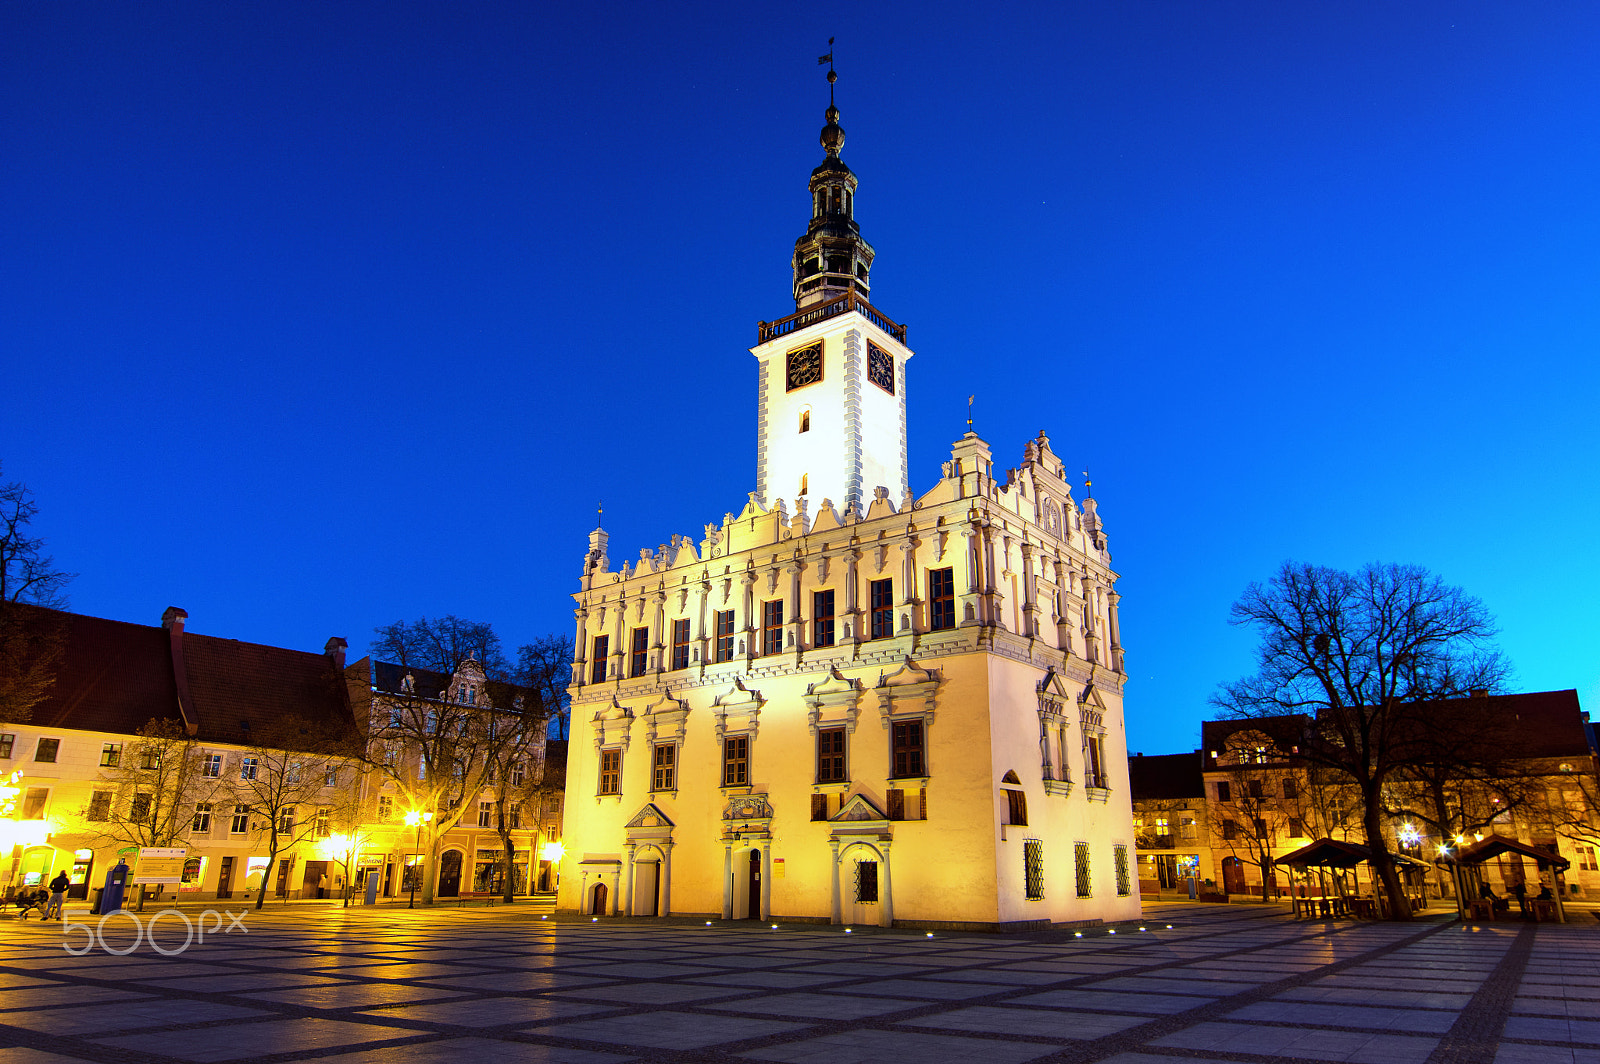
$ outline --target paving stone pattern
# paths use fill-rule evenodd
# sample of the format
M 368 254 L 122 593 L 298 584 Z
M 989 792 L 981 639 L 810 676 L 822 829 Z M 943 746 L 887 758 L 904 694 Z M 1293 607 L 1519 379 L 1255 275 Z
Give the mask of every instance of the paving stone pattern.
M 248 916 L 248 934 L 215 935 L 170 958 L 141 945 L 125 956 L 65 954 L 59 925 L 6 920 L 0 946 L 0 1064 L 334 1061 L 338 1064 L 578 1064 L 763 1061 L 830 1064 L 1005 1064 L 1027 1062 L 1166 1064 L 1179 1060 L 1265 1064 L 1304 1060 L 1383 1064 L 1600 1064 L 1600 928 L 1588 919 L 1566 926 L 1295 922 L 1276 906 L 1147 906 L 1144 927 L 1007 935 L 855 931 L 813 926 L 555 919 L 526 909 L 441 911 L 302 909 Z M 182 939 L 181 925 L 164 921 L 161 944 L 170 951 Z M 107 929 L 113 949 L 132 944 Z

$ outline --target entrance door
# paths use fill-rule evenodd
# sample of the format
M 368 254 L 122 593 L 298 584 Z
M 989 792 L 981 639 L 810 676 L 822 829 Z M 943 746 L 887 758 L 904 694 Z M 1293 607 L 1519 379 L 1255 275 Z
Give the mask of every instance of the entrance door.
M 280 860 L 277 875 L 275 893 L 277 897 L 282 898 L 287 895 L 288 885 L 288 877 L 291 860 L 286 858 Z
M 852 903 L 848 911 L 849 918 L 852 923 L 875 925 L 881 920 L 878 906 L 879 894 L 879 866 L 876 860 L 859 859 L 849 863 L 853 873 L 853 884 Z M 857 853 L 871 852 L 858 849 Z
M 1242 861 L 1236 857 L 1228 857 L 1223 860 L 1222 869 L 1225 892 L 1231 894 L 1246 894 L 1246 888 L 1244 872 Z
M 660 863 L 655 861 L 635 863 L 635 876 L 633 908 L 636 916 L 658 916 L 657 905 Z
M 86 899 L 93 865 L 92 852 L 88 857 L 76 858 L 70 876 L 70 885 L 66 896 L 71 899 Z
M 762 869 L 761 854 L 758 849 L 749 850 L 747 918 L 754 919 L 759 919 L 763 916 L 760 903 L 761 895 L 761 873 Z
M 443 854 L 440 861 L 438 892 L 439 897 L 459 897 L 462 855 L 459 850 L 450 850 Z
M 591 902 L 590 915 L 606 915 L 607 896 L 608 892 L 606 885 L 601 881 L 595 885 L 591 893 Z
M 302 882 L 302 897 L 312 897 L 321 898 L 326 896 L 325 889 L 320 884 L 327 871 L 328 861 L 306 861 Z
M 233 874 L 235 858 L 231 856 L 225 856 L 221 858 L 217 894 L 218 899 L 228 899 L 232 897 L 231 880 Z

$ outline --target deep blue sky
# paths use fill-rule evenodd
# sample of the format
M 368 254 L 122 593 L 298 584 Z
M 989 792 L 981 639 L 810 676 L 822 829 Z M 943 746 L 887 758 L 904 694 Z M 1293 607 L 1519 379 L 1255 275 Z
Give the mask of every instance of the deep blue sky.
M 571 591 L 600 496 L 616 562 L 738 509 L 754 483 L 754 322 L 790 313 L 788 254 L 804 225 L 826 90 L 815 58 L 836 35 L 846 159 L 862 180 L 857 216 L 875 249 L 874 303 L 909 326 L 911 478 L 929 488 L 976 392 L 978 425 L 1003 468 L 1042 427 L 1072 469 L 1091 469 L 1121 581 L 1132 750 L 1192 749 L 1209 692 L 1248 669 L 1252 639 L 1226 625 L 1229 602 L 1288 558 L 1349 567 L 1371 560 L 1420 562 L 1482 597 L 1497 616 L 1522 689 L 1573 688 L 1600 709 L 1596 478 L 1600 388 L 1600 8 L 1591 3 L 804 5 L 12 2 L 0 9 L 0 451 L 5 477 L 30 483 L 78 611 L 148 623 L 181 604 L 194 631 L 314 650 L 338 633 L 359 653 L 374 624 L 447 612 L 494 622 L 510 645 L 571 626 Z

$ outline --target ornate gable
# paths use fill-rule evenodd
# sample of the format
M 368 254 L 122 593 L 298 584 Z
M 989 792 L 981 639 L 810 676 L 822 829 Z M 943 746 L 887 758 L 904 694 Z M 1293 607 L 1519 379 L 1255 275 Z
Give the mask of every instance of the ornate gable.
M 626 825 L 627 830 L 650 829 L 664 827 L 669 829 L 675 826 L 674 822 L 653 802 L 647 802 Z
M 746 688 L 740 677 L 735 677 L 733 686 L 713 700 L 712 707 L 714 714 L 714 731 L 719 744 L 727 730 L 747 731 L 753 736 L 757 733 L 760 711 L 765 701 L 758 690 Z
M 898 715 L 921 714 L 929 725 L 933 721 L 937 691 L 943 680 L 939 670 L 921 668 L 908 655 L 902 666 L 892 674 L 881 677 L 877 686 L 884 726 L 888 728 L 891 717 Z
M 630 709 L 620 704 L 613 694 L 609 704 L 598 709 L 592 719 L 596 748 L 620 744 L 624 749 L 628 748 L 634 715 Z
M 813 735 L 821 726 L 843 724 L 850 734 L 854 732 L 864 685 L 860 681 L 844 677 L 837 668 L 830 668 L 828 676 L 823 680 L 808 686 L 804 700 L 809 708 L 808 721 Z

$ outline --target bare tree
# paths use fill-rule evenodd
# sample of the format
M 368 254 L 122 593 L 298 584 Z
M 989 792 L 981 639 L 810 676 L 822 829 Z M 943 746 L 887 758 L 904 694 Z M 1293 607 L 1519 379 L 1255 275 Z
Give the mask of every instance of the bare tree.
M 561 740 L 567 740 L 570 720 L 570 684 L 573 652 L 570 638 L 558 635 L 548 635 L 519 648 L 516 672 L 517 682 L 527 688 L 531 696 L 544 712 L 554 733 L 549 737 Z
M 290 717 L 251 727 L 236 782 L 236 804 L 247 807 L 258 836 L 267 846 L 267 868 L 257 889 L 256 909 L 264 906 L 268 882 L 277 866 L 278 854 L 331 829 L 327 818 L 316 815 L 318 810 L 329 806 L 339 784 L 338 776 L 346 749 L 340 741 L 346 737 L 331 733 L 314 723 Z M 355 770 L 346 766 L 342 770 L 351 778 Z
M 1257 867 L 1262 881 L 1262 902 L 1267 902 L 1276 894 L 1273 862 L 1278 838 L 1295 834 L 1290 821 L 1303 821 L 1300 805 L 1298 779 L 1292 771 L 1287 751 L 1280 751 L 1271 737 L 1255 729 L 1245 729 L 1230 735 L 1212 773 L 1222 772 L 1226 778 L 1214 781 L 1221 786 L 1211 824 L 1214 846 L 1225 849 Z
M 57 609 L 66 607 L 65 587 L 76 575 L 55 568 L 54 559 L 45 553 L 45 541 L 28 533 L 38 508 L 30 490 L 20 482 L 0 483 L 0 723 L 27 721 L 34 706 L 46 697 L 60 663 L 64 642 L 64 626 L 61 618 L 40 610 L 27 609 L 28 605 Z
M 1410 908 L 1383 834 L 1385 786 L 1427 754 L 1429 730 L 1425 723 L 1431 704 L 1499 686 L 1509 673 L 1508 664 L 1492 643 L 1496 628 L 1482 602 L 1416 566 L 1372 564 L 1354 573 L 1289 562 L 1266 584 L 1252 584 L 1231 610 L 1233 624 L 1255 630 L 1260 637 L 1255 674 L 1223 686 L 1211 701 L 1240 719 L 1303 713 L 1312 719 L 1298 756 L 1346 775 L 1359 793 L 1364 835 L 1395 919 L 1410 919 Z

